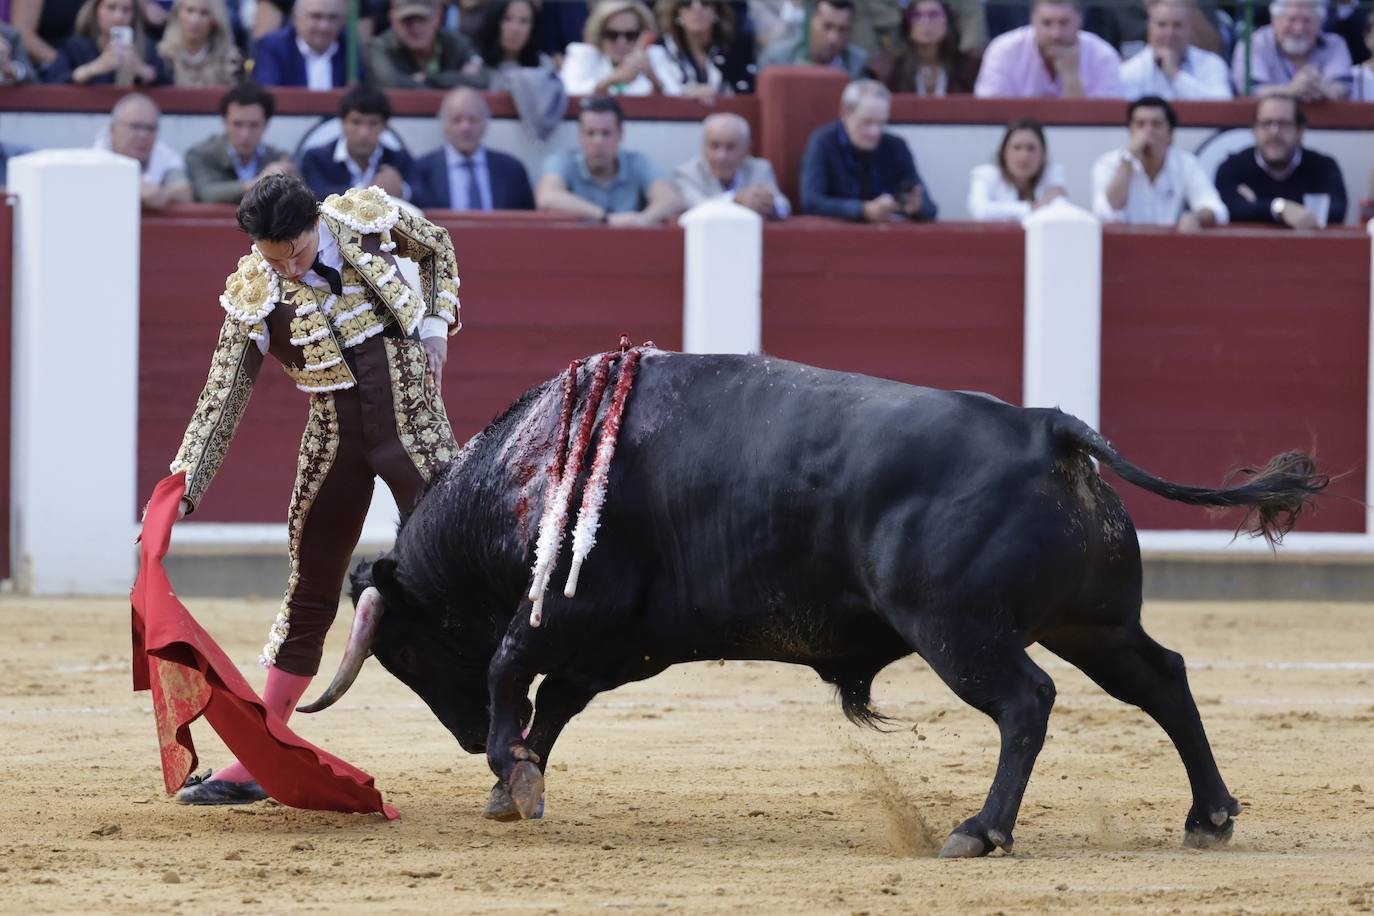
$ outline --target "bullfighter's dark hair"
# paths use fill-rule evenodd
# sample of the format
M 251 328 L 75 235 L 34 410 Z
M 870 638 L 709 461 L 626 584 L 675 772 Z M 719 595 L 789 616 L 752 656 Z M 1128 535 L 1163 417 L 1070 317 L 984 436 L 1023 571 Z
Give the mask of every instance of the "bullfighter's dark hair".
M 382 91 L 368 85 L 358 85 L 346 92 L 340 100 L 339 118 L 344 119 L 351 113 L 380 116 L 385 121 L 389 121 L 392 113 L 388 98 Z
M 318 206 L 314 191 L 298 175 L 269 175 L 256 182 L 245 194 L 237 211 L 237 220 L 242 230 L 254 239 L 278 242 L 293 240 L 312 227 L 317 220 Z
M 582 113 L 613 113 L 616 119 L 617 126 L 623 125 L 624 117 L 622 108 L 614 98 L 607 96 L 598 96 L 582 100 L 579 112 L 579 119 Z
M 1170 103 L 1161 97 L 1152 95 L 1146 95 L 1132 102 L 1127 106 L 1126 121 L 1128 127 L 1136 110 L 1140 108 L 1157 108 L 1163 111 L 1172 131 L 1178 127 L 1179 121 L 1177 113 Z
M 234 104 L 245 106 L 257 105 L 262 107 L 266 119 L 271 119 L 275 110 L 275 101 L 271 93 L 257 83 L 250 80 L 236 85 L 223 95 L 219 101 L 218 106 L 219 113 L 223 117 L 227 115 L 229 105 Z

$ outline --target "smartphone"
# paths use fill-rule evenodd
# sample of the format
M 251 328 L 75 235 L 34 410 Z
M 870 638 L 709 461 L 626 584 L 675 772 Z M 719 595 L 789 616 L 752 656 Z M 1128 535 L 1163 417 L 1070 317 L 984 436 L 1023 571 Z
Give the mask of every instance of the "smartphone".
M 114 43 L 132 46 L 134 31 L 132 26 L 123 25 L 110 27 L 110 39 Z

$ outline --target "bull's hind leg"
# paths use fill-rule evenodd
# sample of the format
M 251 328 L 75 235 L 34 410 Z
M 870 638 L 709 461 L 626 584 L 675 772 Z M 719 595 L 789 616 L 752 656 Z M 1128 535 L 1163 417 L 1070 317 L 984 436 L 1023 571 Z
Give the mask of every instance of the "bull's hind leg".
M 1193 803 L 1185 823 L 1185 845 L 1203 848 L 1229 840 L 1233 829 L 1232 817 L 1239 814 L 1242 808 L 1228 790 L 1217 767 L 1188 683 L 1183 656 L 1159 645 L 1135 622 L 1112 626 L 1086 626 L 1056 631 L 1040 641 L 1051 651 L 1075 665 L 1113 697 L 1141 708 L 1163 728 L 1175 745 L 1183 761 L 1191 785 Z
M 1009 852 L 1013 844 L 1013 829 L 1036 758 L 1042 747 L 1055 694 L 1053 680 L 1028 657 L 1019 643 L 1007 641 L 1007 637 L 978 632 L 963 622 L 940 628 L 939 636 L 912 642 L 929 665 L 959 697 L 997 722 L 1001 738 L 1000 754 L 994 780 L 982 810 L 954 829 L 939 854 L 942 858 L 983 856 L 998 846 Z

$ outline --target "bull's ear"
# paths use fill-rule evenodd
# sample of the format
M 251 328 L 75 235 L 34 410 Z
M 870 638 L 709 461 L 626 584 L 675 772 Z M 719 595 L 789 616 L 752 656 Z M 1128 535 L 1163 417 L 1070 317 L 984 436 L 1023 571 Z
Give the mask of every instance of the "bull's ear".
M 371 572 L 372 584 L 382 592 L 395 591 L 397 587 L 396 571 L 397 565 L 395 560 L 387 556 L 383 556 L 375 561 L 372 565 Z

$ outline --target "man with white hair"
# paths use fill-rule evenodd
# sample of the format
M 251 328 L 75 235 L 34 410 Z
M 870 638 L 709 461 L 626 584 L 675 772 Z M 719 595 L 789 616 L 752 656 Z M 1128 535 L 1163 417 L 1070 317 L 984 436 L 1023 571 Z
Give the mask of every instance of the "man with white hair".
M 938 209 L 923 186 L 911 151 L 902 139 L 885 131 L 890 114 L 891 92 L 877 80 L 865 79 L 850 83 L 842 93 L 840 120 L 818 128 L 810 137 L 802 161 L 801 198 L 803 213 L 881 224 L 902 219 L 934 220 Z
M 156 104 L 146 96 L 135 93 L 124 96 L 113 106 L 109 128 L 96 138 L 95 147 L 132 158 L 139 163 L 141 176 L 141 201 L 144 209 L 157 210 L 174 203 L 184 203 L 192 201 L 192 190 L 181 155 L 167 145 L 157 140 L 160 112 Z
M 1148 0 L 1147 23 L 1147 46 L 1122 64 L 1120 74 L 1124 97 L 1129 100 L 1150 96 L 1171 100 L 1223 100 L 1232 98 L 1230 73 L 1226 62 L 1218 55 L 1192 44 L 1192 25 L 1195 13 L 1195 0 Z
M 1337 35 L 1320 31 L 1327 14 L 1327 4 L 1321 0 L 1275 0 L 1270 6 L 1271 24 L 1255 31 L 1249 49 L 1249 87 L 1246 78 L 1247 57 L 1245 43 L 1237 43 L 1231 71 L 1238 92 L 1260 96 L 1285 95 L 1309 102 L 1344 98 L 1348 93 L 1352 61 L 1346 43 Z
M 778 187 L 772 167 L 767 160 L 748 155 L 750 144 L 750 126 L 742 116 L 731 113 L 715 113 L 703 120 L 702 152 L 677 168 L 673 174 L 673 181 L 686 207 L 690 208 L 716 198 L 729 199 L 756 212 L 765 218 L 786 218 L 790 213 L 790 203 Z

